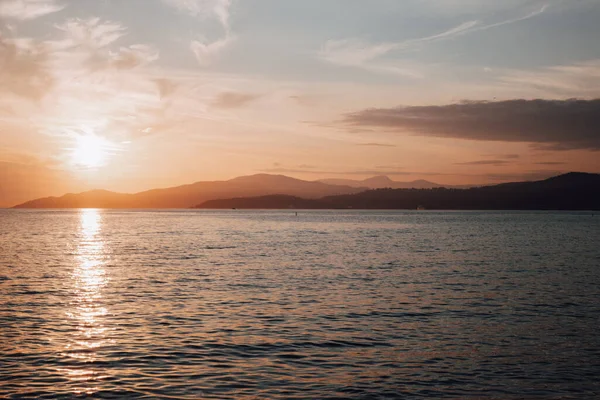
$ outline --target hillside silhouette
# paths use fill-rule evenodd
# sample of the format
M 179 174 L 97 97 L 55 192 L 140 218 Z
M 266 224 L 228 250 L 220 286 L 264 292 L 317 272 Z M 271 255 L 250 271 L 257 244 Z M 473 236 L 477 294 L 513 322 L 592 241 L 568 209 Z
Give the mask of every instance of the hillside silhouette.
M 352 187 L 370 189 L 390 188 L 395 189 L 407 189 L 411 188 L 418 189 L 427 189 L 441 187 L 450 187 L 425 180 L 418 180 L 405 182 L 395 181 L 386 176 L 376 176 L 363 180 L 339 179 L 323 179 L 318 181 L 329 184 L 348 186 Z
M 540 181 L 507 183 L 498 185 L 463 189 L 442 188 L 424 189 L 380 189 L 370 190 L 355 194 L 328 196 L 318 199 L 303 199 L 287 196 L 270 196 L 259 198 L 237 198 L 208 201 L 200 204 L 195 208 L 247 208 L 252 209 L 261 208 L 350 209 L 415 209 L 419 208 L 445 210 L 600 210 L 600 174 L 594 174 L 574 172 Z
M 306 181 L 281 175 L 258 174 L 249 176 L 238 177 L 227 181 L 206 181 L 170 188 L 150 190 L 134 194 L 117 193 L 103 190 L 95 190 L 77 194 L 69 194 L 59 197 L 50 197 L 37 199 L 15 206 L 14 208 L 167 208 L 188 208 L 211 199 L 238 197 L 251 197 L 275 194 L 284 194 L 312 199 L 333 195 L 357 193 L 365 189 L 323 183 Z

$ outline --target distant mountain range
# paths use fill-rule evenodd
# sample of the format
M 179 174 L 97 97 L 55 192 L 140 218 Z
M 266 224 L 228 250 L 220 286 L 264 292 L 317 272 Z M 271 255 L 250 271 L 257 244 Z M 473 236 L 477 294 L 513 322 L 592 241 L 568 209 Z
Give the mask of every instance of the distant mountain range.
M 260 174 L 240 177 L 225 181 L 208 181 L 170 188 L 151 190 L 133 194 L 118 193 L 102 190 L 37 199 L 19 205 L 14 208 L 142 208 L 214 208 L 285 209 L 289 208 L 320 209 L 415 209 L 419 207 L 430 209 L 566 209 L 577 210 L 586 209 L 595 210 L 600 209 L 600 174 L 578 173 L 574 172 L 541 181 L 512 183 L 463 189 L 447 188 L 428 181 L 396 182 L 386 177 L 375 177 L 361 181 L 343 180 L 306 181 L 279 175 Z M 403 188 L 404 184 L 412 188 Z
M 364 191 L 360 193 L 324 197 L 319 199 L 305 199 L 287 195 L 273 195 L 250 198 L 237 198 L 206 201 L 195 208 L 220 209 L 234 208 L 245 209 L 286 209 L 290 208 L 317 209 L 405 209 L 478 210 L 600 210 L 600 174 L 577 173 L 573 172 L 544 180 L 531 182 L 520 182 L 464 189 L 433 188 L 429 189 L 379 189 Z
M 59 197 L 50 197 L 37 199 L 15 206 L 14 208 L 158 208 L 188 208 L 209 200 L 223 198 L 260 196 L 272 194 L 286 194 L 310 199 L 314 199 L 332 195 L 357 193 L 366 189 L 347 186 L 305 181 L 280 175 L 259 174 L 240 177 L 225 181 L 206 181 L 170 188 L 151 190 L 133 194 L 118 193 L 102 190 L 95 190 L 77 194 L 69 194 Z
M 323 179 L 318 181 L 320 182 L 333 185 L 341 185 L 359 188 L 374 189 L 386 188 L 399 189 L 407 189 L 411 188 L 420 189 L 426 189 L 442 187 L 450 187 L 448 186 L 439 184 L 424 180 L 417 180 L 408 182 L 394 181 L 386 176 L 376 176 L 374 177 L 362 180 L 340 179 Z

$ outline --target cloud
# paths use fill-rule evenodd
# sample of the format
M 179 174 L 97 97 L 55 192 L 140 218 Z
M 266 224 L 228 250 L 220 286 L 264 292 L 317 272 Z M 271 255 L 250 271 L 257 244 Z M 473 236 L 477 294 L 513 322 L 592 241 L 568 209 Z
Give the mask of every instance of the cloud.
M 163 2 L 170 6 L 174 7 L 181 11 L 187 12 L 194 17 L 209 18 L 213 17 L 218 19 L 220 23 L 226 31 L 230 31 L 230 14 L 231 0 L 163 0 Z
M 32 20 L 43 16 L 49 14 L 57 12 L 65 8 L 65 5 L 59 3 L 54 0 L 0 0 L 0 17 L 19 20 Z
M 225 29 L 229 31 L 230 27 L 229 22 L 230 16 L 230 12 L 231 0 L 216 0 L 213 7 L 213 11 L 217 16 L 219 20 Z
M 231 14 L 230 11 L 232 0 L 163 0 L 164 3 L 181 11 L 186 12 L 194 17 L 205 18 L 216 18 L 226 33 L 222 38 L 212 41 L 202 38 L 190 41 L 190 49 L 201 66 L 205 67 L 211 64 L 222 50 L 235 41 L 235 36 L 231 33 L 230 18 Z
M 53 86 L 55 81 L 49 67 L 49 48 L 43 44 L 27 39 L 5 39 L 0 34 L 0 65 L 2 69 L 2 73 L 0 73 L 0 90 L 9 92 L 28 99 L 38 100 L 45 96 Z
M 292 95 L 288 98 L 294 101 L 298 104 L 305 107 L 312 107 L 316 106 L 319 102 L 319 100 L 316 96 L 306 95 Z
M 550 96 L 577 96 L 589 98 L 600 97 L 600 59 L 595 59 L 568 65 L 564 65 L 554 66 L 531 70 L 510 70 L 506 71 L 498 78 L 501 84 L 523 88 L 529 88 L 537 90 Z
M 116 50 L 111 50 L 112 46 L 119 40 L 127 34 L 127 29 L 119 23 L 108 21 L 103 21 L 98 18 L 80 19 L 74 18 L 54 27 L 63 32 L 63 36 L 59 41 L 49 42 L 59 58 L 66 64 L 84 64 L 90 72 L 109 69 L 124 70 L 131 69 L 151 63 L 159 58 L 159 52 L 154 46 L 143 44 L 135 44 L 128 46 L 122 46 Z
M 496 22 L 485 24 L 477 20 L 466 21 L 445 31 L 424 37 L 396 42 L 370 43 L 356 38 L 336 40 L 327 40 L 318 53 L 319 58 L 332 64 L 343 66 L 358 67 L 372 72 L 399 75 L 411 78 L 422 78 L 423 74 L 417 66 L 410 66 L 405 62 L 401 64 L 386 62 L 372 62 L 393 51 L 398 52 L 414 51 L 427 44 L 442 41 L 453 39 L 460 36 L 490 29 L 526 20 L 544 13 L 549 5 L 545 5 L 540 8 L 521 16 Z
M 190 49 L 194 54 L 196 59 L 201 66 L 207 66 L 213 63 L 217 57 L 219 53 L 223 51 L 234 39 L 232 36 L 227 36 L 216 41 L 209 43 L 203 40 L 195 40 L 191 41 L 190 45 Z
M 84 128 L 97 133 L 114 142 L 130 140 L 134 138 L 173 130 L 193 106 L 195 112 L 201 109 L 201 101 L 196 98 L 169 98 L 178 86 L 172 78 L 164 79 L 164 73 L 146 67 L 158 58 L 158 51 L 151 45 L 139 44 L 117 47 L 118 41 L 127 33 L 127 29 L 119 23 L 92 18 L 88 19 L 71 19 L 54 27 L 60 35 L 52 40 L 36 40 L 24 38 L 6 39 L 0 36 L 0 110 L 10 107 L 11 115 L 7 117 L 18 128 L 58 138 L 67 143 Z
M 396 145 L 391 144 L 379 143 L 371 142 L 369 143 L 358 143 L 357 146 L 361 146 L 376 147 L 396 147 Z
M 399 175 L 412 175 L 416 173 L 396 170 L 361 170 L 339 171 L 317 170 L 311 169 L 291 168 L 278 167 L 276 168 L 270 168 L 261 170 L 260 172 L 271 173 L 300 173 L 305 174 L 328 175 Z
M 147 45 L 138 44 L 127 47 L 121 47 L 118 52 L 110 52 L 111 61 L 110 66 L 119 69 L 129 69 L 150 63 L 157 60 L 159 56 L 158 50 L 151 46 Z
M 398 43 L 397 48 L 401 49 L 410 50 L 417 48 L 427 43 L 435 42 L 453 39 L 460 36 L 490 29 L 527 20 L 544 13 L 547 9 L 549 5 L 545 5 L 540 8 L 530 13 L 510 19 L 503 20 L 495 23 L 484 24 L 480 21 L 475 20 L 465 22 L 444 32 L 430 36 L 417 39 L 413 39 Z
M 389 43 L 371 44 L 358 39 L 344 39 L 340 40 L 330 40 L 325 43 L 319 52 L 319 58 L 329 63 L 341 66 L 358 67 L 373 72 L 399 75 L 411 78 L 421 78 L 423 74 L 416 69 L 403 65 L 394 65 L 379 63 L 372 63 L 373 60 L 390 52 L 398 47 L 399 43 Z
M 157 86 L 159 95 L 161 99 L 167 98 L 173 94 L 177 90 L 178 86 L 175 82 L 169 79 L 165 78 L 158 78 L 154 80 Z
M 253 94 L 249 94 L 230 92 L 226 92 L 219 94 L 212 104 L 214 107 L 221 108 L 238 108 L 244 106 L 260 97 L 260 95 Z
M 600 150 L 600 99 L 590 100 L 525 100 L 521 99 L 496 102 L 479 102 L 473 101 L 440 106 L 414 106 L 385 109 L 368 109 L 344 115 L 343 124 L 349 127 L 375 127 L 385 130 L 424 136 L 482 141 L 498 141 L 532 143 L 537 148 L 553 150 L 564 150 L 577 149 Z
M 482 165 L 501 166 L 505 166 L 512 163 L 504 160 L 480 160 L 478 161 L 473 161 L 467 162 L 455 163 L 455 165 L 468 165 L 472 166 L 477 165 Z
M 501 155 L 497 156 L 497 157 L 505 159 L 519 159 L 520 157 L 520 155 L 518 154 L 504 154 L 506 155 Z
M 321 50 L 320 56 L 324 59 L 335 64 L 355 66 L 359 66 L 365 63 L 385 54 L 398 47 L 398 43 L 388 43 L 372 44 L 356 39 L 344 39 L 340 40 L 330 40 L 325 43 Z
M 539 165 L 564 165 L 567 163 L 563 162 L 559 162 L 550 161 L 546 162 L 537 162 L 534 164 Z
M 109 21 L 103 21 L 99 18 L 79 19 L 81 18 L 72 18 L 61 24 L 54 26 L 65 33 L 65 39 L 56 43 L 58 47 L 66 47 L 77 46 L 96 49 L 110 45 L 125 35 L 126 31 L 125 27 L 118 23 Z

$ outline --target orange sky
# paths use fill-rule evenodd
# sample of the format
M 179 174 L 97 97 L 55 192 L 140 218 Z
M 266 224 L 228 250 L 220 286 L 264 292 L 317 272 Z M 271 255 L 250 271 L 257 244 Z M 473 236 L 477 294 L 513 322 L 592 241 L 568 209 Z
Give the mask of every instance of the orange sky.
M 568 103 L 569 98 L 592 100 L 600 94 L 600 47 L 597 40 L 600 2 L 510 1 L 500 4 L 459 0 L 443 7 L 424 2 L 306 2 L 301 5 L 266 0 L 252 9 L 241 0 L 147 0 L 140 16 L 135 0 L 126 3 L 114 1 L 4 0 L 0 3 L 0 206 L 9 206 L 32 198 L 97 188 L 126 192 L 267 172 L 314 180 L 324 178 L 362 179 L 383 174 L 399 181 L 422 179 L 449 184 L 487 183 L 540 178 L 568 171 L 600 172 L 598 135 L 588 130 L 598 126 L 599 110 L 596 102 Z M 557 104 L 510 103 L 515 99 L 549 99 Z M 465 105 L 464 99 L 500 103 L 504 107 Z M 572 115 L 588 115 L 579 125 Z M 473 113 L 467 125 L 461 115 Z M 561 40 L 579 44 L 565 47 Z

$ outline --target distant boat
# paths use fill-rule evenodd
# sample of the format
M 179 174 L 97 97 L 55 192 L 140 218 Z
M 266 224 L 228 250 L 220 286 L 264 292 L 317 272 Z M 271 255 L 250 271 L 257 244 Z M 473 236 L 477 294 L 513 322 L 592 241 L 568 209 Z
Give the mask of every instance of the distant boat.
M 418 207 L 417 205 L 417 210 L 426 210 L 426 208 L 424 206 L 420 205 Z

